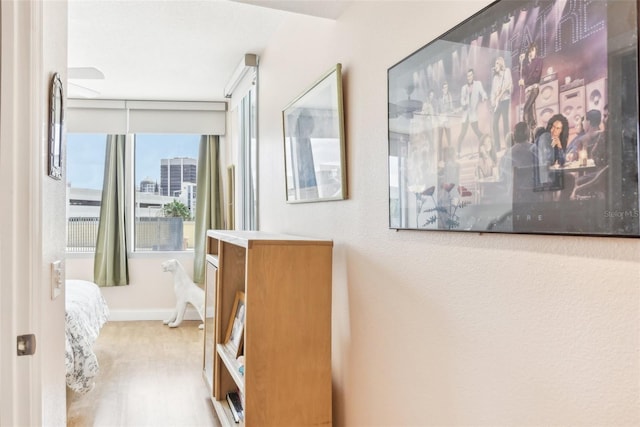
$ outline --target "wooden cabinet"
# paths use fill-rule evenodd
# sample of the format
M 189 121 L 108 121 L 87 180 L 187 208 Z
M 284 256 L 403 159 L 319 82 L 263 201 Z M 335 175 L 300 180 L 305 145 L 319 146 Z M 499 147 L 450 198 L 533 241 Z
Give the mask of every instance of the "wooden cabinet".
M 206 255 L 205 285 L 205 303 L 204 316 L 205 318 L 204 327 L 203 376 L 211 397 L 213 396 L 214 378 L 214 367 L 215 341 L 214 333 L 215 331 L 215 324 L 214 320 L 216 297 L 217 267 L 218 263 L 218 258 L 212 255 Z
M 217 261 L 217 273 L 214 339 L 216 346 L 214 354 L 214 370 L 213 405 L 223 426 L 267 427 L 272 426 L 332 426 L 331 367 L 331 311 L 332 241 L 251 231 L 233 231 L 209 230 L 207 234 L 207 256 Z M 244 341 L 241 352 L 245 365 L 242 373 L 237 359 L 225 342 L 237 291 L 244 292 Z M 244 419 L 238 424 L 234 422 L 226 398 L 227 392 L 237 391 L 243 398 Z

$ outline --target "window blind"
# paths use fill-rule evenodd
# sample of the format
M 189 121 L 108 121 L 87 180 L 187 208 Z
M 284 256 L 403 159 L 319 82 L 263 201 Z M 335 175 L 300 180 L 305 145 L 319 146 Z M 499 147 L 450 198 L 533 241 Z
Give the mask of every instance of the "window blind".
M 92 100 L 68 99 L 65 113 L 65 124 L 68 132 L 121 134 L 138 133 L 190 133 L 212 135 L 225 135 L 227 102 L 149 101 L 106 100 Z

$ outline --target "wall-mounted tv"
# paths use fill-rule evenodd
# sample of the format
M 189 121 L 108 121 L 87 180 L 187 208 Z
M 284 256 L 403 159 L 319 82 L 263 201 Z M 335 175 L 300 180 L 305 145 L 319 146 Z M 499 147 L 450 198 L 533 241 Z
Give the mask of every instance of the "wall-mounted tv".
M 396 229 L 555 234 L 640 237 L 638 134 L 638 3 L 630 0 L 602 1 L 578 0 L 500 0 L 492 4 L 388 69 L 389 215 L 389 228 Z

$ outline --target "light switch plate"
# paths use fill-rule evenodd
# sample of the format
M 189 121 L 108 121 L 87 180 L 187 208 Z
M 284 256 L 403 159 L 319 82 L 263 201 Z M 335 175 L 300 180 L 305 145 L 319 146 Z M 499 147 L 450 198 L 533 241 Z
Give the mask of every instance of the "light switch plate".
M 62 261 L 58 260 L 51 263 L 51 299 L 53 300 L 61 294 L 62 290 L 63 281 L 62 274 Z

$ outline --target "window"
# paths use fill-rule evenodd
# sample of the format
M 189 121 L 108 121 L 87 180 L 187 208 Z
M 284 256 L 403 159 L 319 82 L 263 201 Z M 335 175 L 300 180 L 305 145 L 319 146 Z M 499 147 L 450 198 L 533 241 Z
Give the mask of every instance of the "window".
M 69 133 L 67 137 L 67 215 L 68 219 L 67 230 L 67 252 L 94 252 L 100 211 L 101 196 L 103 183 L 105 152 L 107 135 L 101 134 L 78 134 Z
M 136 251 L 168 251 L 193 250 L 194 246 L 197 166 L 200 136 L 179 134 L 136 134 L 134 143 L 135 197 L 134 246 Z
M 241 213 L 240 217 L 241 219 L 240 228 L 244 230 L 257 230 L 258 221 L 257 214 L 257 133 L 256 131 L 257 117 L 256 87 L 254 85 L 240 102 L 238 107 L 239 153 L 239 172 L 240 194 L 239 206 Z
M 194 245 L 197 163 L 200 135 L 186 134 L 137 134 L 130 137 L 126 142 L 132 146 L 126 151 L 133 154 L 127 170 L 129 176 L 126 181 L 131 184 L 133 209 L 127 209 L 134 221 L 126 222 L 133 225 L 129 246 L 135 251 L 172 251 L 193 250 Z M 67 133 L 68 218 L 67 252 L 94 252 L 99 219 L 107 135 L 96 134 Z
M 231 202 L 236 207 L 235 216 L 238 221 L 234 226 L 241 230 L 258 230 L 258 214 L 257 210 L 258 194 L 258 142 L 256 130 L 257 126 L 256 88 L 253 84 L 246 94 L 239 101 L 237 106 L 232 111 L 232 126 L 233 143 L 238 145 L 237 190 L 236 194 L 237 202 Z
M 226 133 L 227 102 L 68 99 L 65 112 L 67 135 L 67 166 L 69 194 L 68 212 L 69 224 L 67 252 L 94 252 L 100 209 L 107 135 L 126 135 L 126 163 L 125 167 L 127 243 L 129 251 L 174 251 L 191 250 L 194 246 L 196 193 L 197 159 L 201 135 L 222 135 Z M 83 218 L 82 225 L 72 224 L 75 218 Z M 84 223 L 94 223 L 93 228 Z M 83 192 L 92 195 L 84 197 Z

